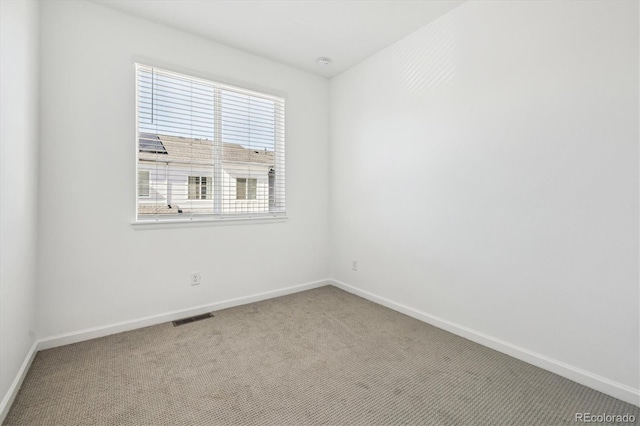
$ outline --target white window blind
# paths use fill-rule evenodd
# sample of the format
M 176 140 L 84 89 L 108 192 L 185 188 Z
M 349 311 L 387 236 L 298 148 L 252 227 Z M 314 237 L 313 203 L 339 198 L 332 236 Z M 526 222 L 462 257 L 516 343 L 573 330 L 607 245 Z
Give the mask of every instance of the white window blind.
M 167 221 L 217 218 L 281 216 L 285 214 L 285 144 L 284 125 L 285 103 L 283 98 L 137 64 L 137 104 L 138 142 L 137 156 L 138 180 L 137 221 Z

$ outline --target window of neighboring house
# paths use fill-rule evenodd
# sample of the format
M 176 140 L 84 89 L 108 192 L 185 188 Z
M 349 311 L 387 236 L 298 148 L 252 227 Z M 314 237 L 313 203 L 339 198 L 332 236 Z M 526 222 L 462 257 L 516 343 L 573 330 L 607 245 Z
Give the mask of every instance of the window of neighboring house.
M 257 179 L 253 178 L 236 178 L 236 200 L 256 200 L 257 196 Z
M 285 99 L 276 96 L 163 70 L 145 65 L 136 64 L 138 143 L 137 162 L 144 167 L 138 174 L 138 194 L 141 199 L 137 207 L 137 221 L 212 219 L 223 219 L 237 217 L 276 217 L 285 215 L 285 176 L 284 133 Z M 254 200 L 250 203 L 235 203 L 235 200 Z M 154 179 L 150 180 L 149 170 L 153 171 Z
M 150 197 L 150 181 L 149 183 L 150 175 L 150 171 L 144 171 L 140 170 L 138 173 L 138 197 Z
M 209 177 L 189 176 L 188 181 L 188 199 L 193 200 L 205 200 L 212 199 L 212 179 Z

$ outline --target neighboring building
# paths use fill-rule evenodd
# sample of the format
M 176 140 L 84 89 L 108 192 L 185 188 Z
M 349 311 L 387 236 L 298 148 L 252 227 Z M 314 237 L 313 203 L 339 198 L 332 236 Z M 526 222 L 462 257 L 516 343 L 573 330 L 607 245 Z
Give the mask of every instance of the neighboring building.
M 274 201 L 275 157 L 273 151 L 246 148 L 240 145 L 225 142 L 218 145 L 207 139 L 196 139 L 173 136 L 141 133 L 139 140 L 138 167 L 138 215 L 174 215 L 194 213 L 249 213 L 268 212 Z

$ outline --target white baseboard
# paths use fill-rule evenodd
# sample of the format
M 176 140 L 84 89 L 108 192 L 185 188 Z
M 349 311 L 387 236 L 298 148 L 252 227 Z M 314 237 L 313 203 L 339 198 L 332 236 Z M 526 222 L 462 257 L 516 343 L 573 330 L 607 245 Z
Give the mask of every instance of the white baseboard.
M 145 327 L 205 313 L 264 300 L 332 284 L 327 280 L 316 281 L 274 290 L 228 300 L 160 314 L 88 329 L 52 336 L 39 340 L 38 350 L 42 350 L 79 342 Z
M 37 353 L 38 347 L 38 341 L 34 342 L 26 356 L 15 378 L 0 404 L 0 425 L 3 423 L 19 390 L 26 375 Z
M 330 279 L 331 284 L 348 292 L 442 329 L 482 345 L 506 354 L 523 361 L 554 373 L 573 381 L 634 405 L 640 406 L 640 390 L 631 387 L 611 380 L 546 356 L 512 344 L 469 328 L 454 323 L 382 297 L 337 280 Z

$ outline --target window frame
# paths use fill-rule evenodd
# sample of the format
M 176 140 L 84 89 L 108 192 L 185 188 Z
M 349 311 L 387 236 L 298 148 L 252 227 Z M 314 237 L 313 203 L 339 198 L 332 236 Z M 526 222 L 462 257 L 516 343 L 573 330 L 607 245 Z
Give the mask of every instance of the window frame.
M 283 222 L 288 219 L 286 207 L 286 193 L 287 181 L 285 172 L 286 158 L 285 152 L 287 127 L 286 123 L 287 93 L 244 82 L 222 78 L 173 65 L 165 64 L 147 60 L 141 62 L 134 58 L 134 71 L 133 75 L 135 90 L 135 141 L 134 145 L 136 174 L 134 174 L 136 181 L 135 214 L 131 224 L 135 227 L 141 229 L 149 229 L 188 225 L 203 226 L 237 223 L 237 224 L 256 223 Z M 160 70 L 165 73 L 172 74 L 216 85 L 221 88 L 237 92 L 243 92 L 274 100 L 276 113 L 280 115 L 279 123 L 280 129 L 276 130 L 276 136 L 274 140 L 275 163 L 282 166 L 277 178 L 281 189 L 273 197 L 269 194 L 267 207 L 269 211 L 261 212 L 200 214 L 192 214 L 183 216 L 167 218 L 163 217 L 141 218 L 138 210 L 140 205 L 137 190 L 139 164 L 139 139 L 140 135 L 139 116 L 139 96 L 138 71 L 140 67 Z M 269 189 L 276 180 L 270 171 L 268 179 Z M 151 194 L 151 176 L 149 172 L 149 198 Z M 214 195 L 217 188 L 210 186 L 211 191 Z M 215 183 L 215 177 L 211 180 Z
M 239 177 L 234 180 L 236 180 L 236 195 L 235 200 L 240 201 L 257 201 L 258 178 Z M 239 180 L 244 180 L 244 191 L 243 198 L 239 198 L 240 193 L 238 191 Z M 253 185 L 253 198 L 250 198 L 250 192 L 252 188 L 251 182 Z
M 187 199 L 195 201 L 198 200 L 213 200 L 213 177 L 209 176 L 196 176 L 189 175 L 187 178 Z M 192 187 L 193 185 L 196 197 L 192 199 Z M 205 194 L 204 198 L 201 196 L 204 189 Z M 193 178 L 194 182 L 191 182 Z

